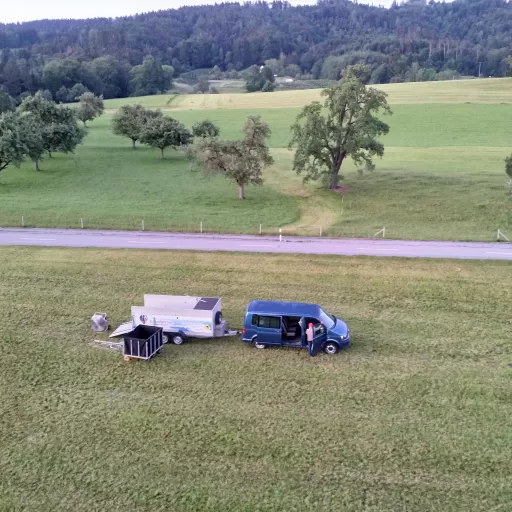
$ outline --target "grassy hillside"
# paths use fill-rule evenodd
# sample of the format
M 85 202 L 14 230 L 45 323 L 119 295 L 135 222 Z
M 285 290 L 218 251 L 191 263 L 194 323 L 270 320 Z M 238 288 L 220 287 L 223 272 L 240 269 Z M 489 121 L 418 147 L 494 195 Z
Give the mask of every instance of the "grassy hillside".
M 466 103 L 495 104 L 512 103 L 512 78 L 499 79 L 460 80 L 433 82 L 387 84 L 371 86 L 387 92 L 389 103 L 393 105 L 402 104 L 455 104 Z M 320 89 L 310 89 L 293 91 L 279 91 L 271 94 L 267 93 L 237 93 L 217 95 L 167 95 L 136 98 L 128 100 L 150 107 L 168 108 L 174 110 L 192 110 L 272 108 L 288 108 L 301 107 L 308 103 L 321 100 Z M 116 109 L 128 101 L 125 99 L 106 100 L 105 105 L 107 109 Z
M 470 262 L 298 256 L 119 251 L 0 248 L 0 309 L 7 320 L 1 340 L 0 462 L 0 510 L 138 511 L 314 510 L 377 511 L 415 510 L 472 511 L 506 510 L 512 499 L 510 485 L 512 448 L 510 378 L 512 356 L 508 301 L 511 282 L 508 262 Z M 254 298 L 318 301 L 347 320 L 353 332 L 353 347 L 331 358 L 323 354 L 311 360 L 303 350 L 279 349 L 255 350 L 234 339 L 194 341 L 181 347 L 167 346 L 152 363 L 125 363 L 119 354 L 92 347 L 87 319 L 95 310 L 107 310 L 114 325 L 126 319 L 131 305 L 141 303 L 143 293 L 222 295 L 227 321 L 239 329 L 247 303 Z
M 238 200 L 236 186 L 218 177 L 206 179 L 201 173 L 191 173 L 188 161 L 179 153 L 169 151 L 167 160 L 159 161 L 158 152 L 142 147 L 132 152 L 129 141 L 111 135 L 109 114 L 91 124 L 85 144 L 73 155 L 60 155 L 41 163 L 42 171 L 36 175 L 28 162 L 20 170 L 10 169 L 0 175 L 0 225 L 19 225 L 23 215 L 27 225 L 43 227 L 77 227 L 83 217 L 87 227 L 139 229 L 143 219 L 147 229 L 197 231 L 202 220 L 207 231 L 258 232 L 261 223 L 264 232 L 275 233 L 280 226 L 287 233 L 311 235 L 322 233 L 334 236 L 370 236 L 385 225 L 388 235 L 397 238 L 491 240 L 498 229 L 512 233 L 512 203 L 507 196 L 507 183 L 503 160 L 512 150 L 512 105 L 465 103 L 451 104 L 394 104 L 393 115 L 386 119 L 392 129 L 383 139 L 386 149 L 384 159 L 376 161 L 376 173 L 360 177 L 349 160 L 343 167 L 346 189 L 343 195 L 322 190 L 318 184 L 304 186 L 292 170 L 293 152 L 285 149 L 290 139 L 290 126 L 300 108 L 259 108 L 257 103 L 248 108 L 174 110 L 171 114 L 191 127 L 193 123 L 208 118 L 220 125 L 223 138 L 238 138 L 247 115 L 259 114 L 273 128 L 270 143 L 277 163 L 265 173 L 266 185 L 262 188 L 249 187 L 245 203 Z M 512 82 L 507 79 L 420 84 L 395 84 L 411 91 L 416 87 L 420 101 L 422 90 L 430 90 L 430 98 L 441 97 L 434 93 L 458 86 L 460 98 L 481 97 L 485 85 L 490 98 L 507 93 L 503 86 Z M 262 94 L 253 96 L 270 102 L 311 91 L 292 91 L 288 93 Z M 153 106 L 169 100 L 164 97 L 152 97 Z

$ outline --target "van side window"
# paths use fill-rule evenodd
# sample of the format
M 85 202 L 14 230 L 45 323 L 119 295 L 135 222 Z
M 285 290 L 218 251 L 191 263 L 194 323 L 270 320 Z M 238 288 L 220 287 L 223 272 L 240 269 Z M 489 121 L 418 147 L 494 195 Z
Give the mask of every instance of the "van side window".
M 258 321 L 259 315 L 253 314 L 252 316 L 252 320 L 251 325 L 256 326 L 258 325 Z
M 281 325 L 281 321 L 280 317 L 264 316 L 258 316 L 258 324 L 257 322 L 258 327 L 269 328 L 280 329 Z

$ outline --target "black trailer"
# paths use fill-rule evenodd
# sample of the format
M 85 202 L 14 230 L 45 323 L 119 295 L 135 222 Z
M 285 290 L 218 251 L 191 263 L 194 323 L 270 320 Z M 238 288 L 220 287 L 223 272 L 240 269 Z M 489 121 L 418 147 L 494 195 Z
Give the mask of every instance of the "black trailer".
M 124 359 L 128 361 L 133 358 L 148 361 L 158 353 L 159 353 L 163 345 L 163 329 L 159 327 L 142 325 L 139 325 L 133 330 L 127 333 L 123 337 L 123 351 Z

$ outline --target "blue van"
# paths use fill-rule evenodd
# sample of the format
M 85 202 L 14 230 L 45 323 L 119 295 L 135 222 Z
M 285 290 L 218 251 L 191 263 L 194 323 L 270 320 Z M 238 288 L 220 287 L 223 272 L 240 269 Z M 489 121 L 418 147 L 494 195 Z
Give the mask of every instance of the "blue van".
M 327 313 L 318 305 L 314 304 L 291 302 L 253 301 L 248 305 L 242 337 L 244 342 L 253 344 L 255 348 L 262 349 L 268 346 L 307 347 L 310 356 L 314 356 L 322 350 L 329 355 L 335 355 L 340 348 L 347 347 L 350 343 L 350 330 L 343 320 Z M 312 340 L 308 343 L 306 329 L 313 323 L 313 332 L 309 335 Z

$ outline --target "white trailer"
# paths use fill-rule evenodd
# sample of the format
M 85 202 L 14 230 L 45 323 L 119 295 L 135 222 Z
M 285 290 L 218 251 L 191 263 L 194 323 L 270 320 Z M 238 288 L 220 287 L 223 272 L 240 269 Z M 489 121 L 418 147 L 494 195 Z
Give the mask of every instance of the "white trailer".
M 144 295 L 144 306 L 132 306 L 131 311 L 132 320 L 118 327 L 109 337 L 116 337 L 131 331 L 139 325 L 145 325 L 161 327 L 164 333 L 164 344 L 170 341 L 181 346 L 189 337 L 196 338 L 212 338 L 235 335 L 239 332 L 229 330 L 226 322 L 222 317 L 222 303 L 221 298 L 182 296 L 158 295 Z

